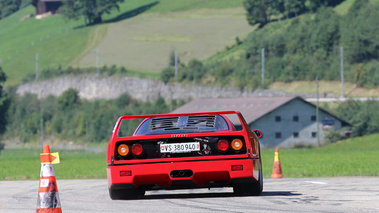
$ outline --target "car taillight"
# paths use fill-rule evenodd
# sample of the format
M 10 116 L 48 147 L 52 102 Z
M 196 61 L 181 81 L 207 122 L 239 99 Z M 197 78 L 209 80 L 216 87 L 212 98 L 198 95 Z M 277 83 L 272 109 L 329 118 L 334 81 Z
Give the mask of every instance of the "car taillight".
M 132 153 L 137 156 L 141 155 L 143 152 L 143 148 L 141 144 L 134 144 L 132 147 Z
M 118 149 L 118 154 L 122 156 L 125 156 L 129 154 L 129 147 L 127 145 L 123 144 L 119 146 Z
M 220 151 L 224 152 L 228 150 L 229 146 L 229 144 L 227 140 L 223 139 L 219 141 L 218 140 L 217 146 Z
M 233 150 L 238 151 L 242 149 L 243 145 L 243 144 L 242 140 L 238 139 L 234 139 L 231 144 L 231 145 L 233 149 Z

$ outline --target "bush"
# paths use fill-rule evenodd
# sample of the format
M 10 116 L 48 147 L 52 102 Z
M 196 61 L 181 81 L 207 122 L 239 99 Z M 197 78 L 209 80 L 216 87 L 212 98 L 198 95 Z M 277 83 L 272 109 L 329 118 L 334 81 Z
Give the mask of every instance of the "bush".
M 325 141 L 329 143 L 333 143 L 343 139 L 343 138 L 339 131 L 338 131 L 334 129 L 331 129 L 327 131 L 324 136 Z

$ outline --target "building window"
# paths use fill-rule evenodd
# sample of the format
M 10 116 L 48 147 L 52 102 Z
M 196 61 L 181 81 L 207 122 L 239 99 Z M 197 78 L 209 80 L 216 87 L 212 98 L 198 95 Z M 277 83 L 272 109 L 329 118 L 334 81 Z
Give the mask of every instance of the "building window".
M 298 138 L 299 137 L 299 133 L 298 132 L 294 132 L 293 135 L 294 138 Z
M 312 133 L 312 138 L 316 138 L 317 134 L 316 132 L 312 132 L 311 135 Z
M 281 138 L 281 132 L 276 132 L 275 134 L 275 138 Z
M 299 116 L 295 115 L 294 117 L 293 115 L 293 120 L 294 122 L 298 122 L 299 120 Z
M 311 121 L 316 121 L 316 116 L 314 115 L 311 116 Z
M 281 120 L 281 116 L 275 116 L 275 120 L 276 122 L 280 122 Z

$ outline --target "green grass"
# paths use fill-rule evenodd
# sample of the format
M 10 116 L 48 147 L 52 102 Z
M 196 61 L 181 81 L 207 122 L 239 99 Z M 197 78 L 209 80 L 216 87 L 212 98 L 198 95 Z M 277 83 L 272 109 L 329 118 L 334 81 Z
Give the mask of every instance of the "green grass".
M 379 176 L 379 134 L 374 134 L 372 135 L 350 139 L 319 148 L 307 149 L 285 149 L 279 150 L 279 154 L 283 177 L 323 177 L 346 176 Z M 263 160 L 264 175 L 269 178 L 272 173 L 274 158 L 274 150 L 263 150 L 262 156 Z
M 205 9 L 209 8 L 216 9 L 221 9 L 237 7 L 241 7 L 243 3 L 242 4 L 243 0 L 232 0 L 234 1 L 226 0 L 184 0 L 186 1 L 180 0 L 160 0 L 158 4 L 152 8 L 149 12 L 154 13 L 164 13 L 173 12 L 186 11 L 198 9 Z M 146 3 L 150 2 L 154 2 L 156 1 L 150 0 L 152 1 L 145 0 Z M 137 2 L 140 3 L 140 1 Z
M 50 146 L 52 152 L 59 152 L 60 158 L 60 164 L 54 164 L 54 168 L 57 179 L 78 179 L 101 178 L 106 178 L 106 153 L 87 153 L 81 150 L 55 150 Z M 11 149 L 7 150 L 3 150 L 0 155 L 0 180 L 29 180 L 27 179 L 35 180 L 39 179 L 41 165 L 39 157 L 41 150 L 33 149 Z
M 279 150 L 279 157 L 284 178 L 319 177 L 352 176 L 379 176 L 379 134 L 372 135 L 350 139 L 319 148 L 307 149 L 283 149 Z M 61 162 L 54 165 L 55 172 L 57 179 L 73 179 L 106 178 L 106 153 L 101 153 L 97 154 L 93 153 L 89 153 L 79 150 L 75 151 L 69 150 L 55 150 L 51 147 L 52 152 L 59 152 Z M 39 179 L 40 165 L 40 150 L 32 149 L 6 149 L 1 152 L 0 157 L 0 180 L 19 180 L 30 179 L 35 180 Z M 271 175 L 274 161 L 274 150 L 265 150 L 262 150 L 262 156 L 264 177 L 268 179 Z
M 0 57 L 1 65 L 8 77 L 7 84 L 14 85 L 21 82 L 22 78 L 29 74 L 35 74 L 35 68 L 36 54 L 39 54 L 39 65 L 40 70 L 50 67 L 57 67 L 60 65 L 64 67 L 80 53 L 85 47 L 87 42 L 87 38 L 91 28 L 84 28 L 73 30 L 74 27 L 80 26 L 81 22 L 64 22 L 62 18 L 58 16 L 51 17 L 40 20 L 35 20 L 34 17 L 20 21 L 22 17 L 34 13 L 34 7 L 30 6 L 0 21 Z

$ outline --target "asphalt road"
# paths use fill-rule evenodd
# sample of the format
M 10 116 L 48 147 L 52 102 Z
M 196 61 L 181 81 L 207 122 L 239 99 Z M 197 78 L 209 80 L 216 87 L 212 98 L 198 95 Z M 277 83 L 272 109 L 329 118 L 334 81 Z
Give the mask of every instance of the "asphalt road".
M 232 195 L 232 188 L 186 190 L 164 191 L 148 191 L 143 199 L 114 201 L 108 197 L 107 180 L 57 180 L 58 190 L 63 212 L 178 212 L 182 213 L 187 212 L 310 212 L 379 212 L 379 177 L 346 177 L 340 178 L 266 179 L 264 183 L 264 191 L 260 197 L 239 197 Z M 9 213 L 36 212 L 36 207 L 39 181 L 0 181 L 0 213 Z

